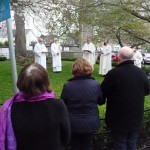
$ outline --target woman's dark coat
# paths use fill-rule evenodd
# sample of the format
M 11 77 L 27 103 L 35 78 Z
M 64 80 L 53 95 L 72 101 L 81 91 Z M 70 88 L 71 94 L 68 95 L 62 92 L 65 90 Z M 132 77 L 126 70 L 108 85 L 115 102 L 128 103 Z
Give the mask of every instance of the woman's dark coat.
M 99 128 L 99 114 L 97 104 L 101 104 L 102 103 L 101 99 L 102 95 L 100 84 L 93 78 L 88 76 L 86 77 L 75 77 L 71 79 L 66 83 L 65 83 L 62 91 L 61 98 L 63 99 L 67 106 L 69 114 L 71 125 L 71 131 L 74 133 L 80 133 L 82 134 L 87 133 L 91 133 L 97 131 L 95 130 Z
M 68 114 L 67 109 L 63 101 L 58 99 L 50 99 L 46 100 L 37 102 L 14 102 L 12 105 L 11 118 L 14 131 L 17 143 L 17 150 L 64 150 L 64 146 L 67 145 L 70 139 L 70 123 Z

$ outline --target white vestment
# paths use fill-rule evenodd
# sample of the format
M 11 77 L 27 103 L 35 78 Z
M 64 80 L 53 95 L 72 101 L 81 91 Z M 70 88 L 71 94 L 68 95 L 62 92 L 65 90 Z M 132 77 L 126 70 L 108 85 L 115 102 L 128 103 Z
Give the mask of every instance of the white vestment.
M 141 68 L 141 64 L 143 60 L 142 54 L 138 51 L 138 50 L 134 52 L 133 61 L 134 59 L 134 65 L 140 68 Z
M 102 53 L 100 57 L 99 73 L 99 74 L 104 75 L 106 75 L 108 71 L 112 69 L 111 56 L 112 58 L 111 54 L 112 55 L 111 53 L 112 49 L 110 45 L 106 45 L 108 46 L 104 46 L 101 50 Z
M 83 53 L 83 58 L 87 60 L 88 60 L 92 67 L 93 67 L 93 66 L 95 63 L 95 51 L 96 49 L 93 43 L 90 42 L 89 44 L 87 43 L 85 43 L 82 49 Z
M 37 63 L 41 65 L 46 69 L 46 55 L 48 51 L 45 45 L 40 43 L 37 43 L 34 48 L 35 59 L 35 63 Z
M 51 47 L 52 61 L 53 71 L 56 72 L 62 71 L 62 67 L 61 56 L 60 43 L 54 43 L 56 42 L 52 43 Z

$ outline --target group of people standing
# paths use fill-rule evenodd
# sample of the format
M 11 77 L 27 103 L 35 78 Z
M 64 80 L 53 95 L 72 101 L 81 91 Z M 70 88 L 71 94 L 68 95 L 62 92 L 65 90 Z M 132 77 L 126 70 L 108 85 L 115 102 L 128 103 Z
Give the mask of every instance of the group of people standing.
M 99 74 L 104 75 L 106 75 L 109 70 L 111 70 L 112 66 L 111 68 L 111 47 L 109 44 L 109 42 L 104 42 L 104 44 L 102 48 L 100 50 L 100 61 Z M 53 72 L 61 72 L 62 70 L 61 53 L 61 46 L 59 41 L 58 38 L 54 38 L 54 42 L 51 45 L 51 50 L 52 62 Z M 35 62 L 41 64 L 46 70 L 46 56 L 48 52 L 47 48 L 46 47 L 43 42 L 43 39 L 41 38 L 39 38 L 37 43 L 34 48 L 35 60 Z M 95 45 L 92 43 L 90 38 L 87 38 L 87 40 L 85 44 L 84 44 L 82 49 L 83 53 L 83 58 L 84 58 L 89 61 L 93 69 L 94 69 L 94 65 L 96 61 L 95 53 L 96 49 Z
M 99 74 L 103 76 L 105 76 L 108 72 L 108 71 L 112 69 L 112 47 L 109 43 L 109 41 L 105 41 L 107 42 L 104 42 L 102 47 L 98 47 L 97 51 L 99 51 Z M 89 61 L 91 65 L 93 68 L 94 70 L 94 65 L 96 61 L 96 55 L 95 57 L 96 48 L 93 43 L 92 43 L 90 38 L 87 38 L 87 40 L 82 49 L 83 53 L 83 58 L 84 58 Z M 134 65 L 140 68 L 141 68 L 142 60 L 143 62 L 143 57 L 141 53 L 138 48 L 138 46 L 134 46 L 136 47 L 133 47 L 134 54 L 132 60 L 133 58 L 134 64 Z
M 103 76 L 105 76 L 106 75 L 108 71 L 112 69 L 112 48 L 108 41 L 107 41 L 105 42 L 104 42 L 102 47 L 98 47 L 99 55 L 100 64 L 99 67 L 99 74 Z M 51 45 L 51 50 L 52 62 L 53 72 L 60 72 L 62 71 L 61 52 L 61 46 L 59 41 L 58 38 L 54 38 L 54 42 Z M 35 62 L 41 64 L 46 70 L 46 56 L 48 52 L 47 48 L 46 47 L 43 42 L 43 38 L 39 38 L 37 43 L 34 48 L 35 58 Z M 94 44 L 92 43 L 90 38 L 88 37 L 85 44 L 82 46 L 83 55 L 82 57 L 89 61 L 89 62 L 94 70 L 94 65 L 96 62 L 96 55 L 95 57 L 96 48 Z M 133 58 L 134 62 L 135 65 L 141 68 L 141 64 L 143 59 L 142 54 L 139 52 L 138 47 L 134 47 L 133 50 L 134 50 L 134 54 Z
M 134 58 L 134 50 L 126 46 L 121 48 L 118 53 L 119 63 L 116 68 L 106 71 L 104 66 L 101 71 L 105 72 L 105 77 L 101 84 L 92 77 L 95 51 L 94 45 L 89 41 L 83 47 L 83 58 L 78 58 L 74 63 L 72 67 L 72 73 L 73 77 L 64 84 L 59 98 L 56 98 L 53 90 L 51 89 L 49 75 L 45 67 L 37 63 L 26 65 L 21 71 L 18 78 L 17 85 L 19 92 L 5 102 L 0 111 L 0 150 L 64 150 L 64 147 L 69 145 L 72 150 L 92 150 L 92 134 L 96 132 L 100 126 L 100 118 L 98 105 L 106 104 L 106 108 L 105 121 L 107 128 L 111 130 L 113 145 L 114 150 L 136 150 L 136 144 L 139 133 L 142 128 L 142 123 L 144 111 L 144 96 L 150 94 L 150 85 L 146 73 L 138 67 L 134 65 L 133 56 Z M 56 60 L 60 53 L 59 46 L 57 43 L 58 39 L 54 39 L 56 43 L 52 44 L 52 54 Z M 109 43 L 104 43 L 104 47 L 101 51 L 101 59 L 106 55 L 112 52 Z M 60 71 L 61 69 L 54 64 L 53 67 L 54 71 Z M 35 52 L 39 55 L 46 52 L 46 51 L 43 45 L 43 51 Z M 102 66 L 108 62 L 106 61 L 101 64 Z M 110 55 L 106 57 L 110 59 Z M 41 43 L 38 44 L 42 47 Z M 59 51 L 55 51 L 56 48 Z M 38 45 L 34 48 L 36 49 Z
M 105 44 L 100 48 L 98 49 L 100 57 L 99 73 L 101 75 L 106 75 L 108 71 L 112 69 L 111 56 L 112 49 L 111 46 L 110 46 L 108 41 L 103 43 Z M 93 43 L 92 43 L 90 38 L 87 38 L 87 40 L 82 49 L 83 53 L 83 58 L 84 58 L 89 61 L 91 65 L 93 68 L 94 70 L 94 65 L 96 61 L 96 55 L 95 57 L 96 48 Z
M 54 42 L 51 44 L 51 48 L 52 62 L 53 72 L 61 72 L 62 70 L 61 54 L 61 50 L 60 43 L 58 39 L 59 38 L 54 38 Z M 46 70 L 46 56 L 48 52 L 47 48 L 46 47 L 43 42 L 43 40 L 44 39 L 40 38 L 39 37 L 38 42 L 35 46 L 34 49 L 35 59 L 35 63 L 41 64 Z
M 54 92 L 51 88 L 48 74 L 45 68 L 39 64 L 36 63 L 25 66 L 21 71 L 18 78 L 17 85 L 19 92 L 5 102 L 0 111 L 0 150 L 50 150 L 64 150 L 65 146 L 69 145 L 72 150 L 92 150 L 92 134 L 98 130 L 100 126 L 100 117 L 98 107 L 98 105 L 102 105 L 106 103 L 106 108 L 105 121 L 107 128 L 111 130 L 114 150 L 136 150 L 136 144 L 139 133 L 141 131 L 144 111 L 144 96 L 150 94 L 150 85 L 146 73 L 138 67 L 134 65 L 133 59 L 134 51 L 129 47 L 122 47 L 118 54 L 119 62 L 118 66 L 107 73 L 101 84 L 92 77 L 93 69 L 92 65 L 84 58 L 78 58 L 74 63 L 72 67 L 72 73 L 73 77 L 64 84 L 61 94 L 60 99 L 56 99 Z

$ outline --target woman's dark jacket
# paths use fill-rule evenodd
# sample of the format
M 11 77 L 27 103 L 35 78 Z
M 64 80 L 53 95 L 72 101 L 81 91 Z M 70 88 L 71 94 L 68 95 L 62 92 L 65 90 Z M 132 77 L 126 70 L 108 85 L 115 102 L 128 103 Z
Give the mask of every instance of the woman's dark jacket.
M 137 67 L 132 63 L 134 62 L 130 60 L 124 62 L 120 64 L 115 68 L 110 71 L 109 71 L 101 85 L 103 93 L 103 96 L 107 98 L 106 117 L 105 116 L 107 126 L 111 129 L 113 130 L 120 131 L 136 131 L 140 130 L 143 119 L 144 107 L 144 96 L 148 94 L 149 94 L 150 90 L 149 83 L 146 73 L 141 69 Z
M 65 105 L 62 100 L 54 99 L 49 99 L 47 100 L 35 102 L 15 102 L 12 104 L 11 115 L 12 123 L 17 143 L 17 150 L 63 150 L 65 145 L 69 142 L 70 136 L 70 123 L 68 114 L 67 109 Z
M 74 133 L 90 133 L 95 132 L 98 127 L 99 129 L 99 114 L 97 104 L 101 104 L 102 103 L 101 99 L 102 95 L 100 84 L 93 78 L 89 76 L 85 76 L 87 77 L 75 77 L 71 79 L 66 83 L 64 85 L 62 92 L 61 97 L 64 101 L 67 106 L 69 114 L 71 125 L 71 131 Z

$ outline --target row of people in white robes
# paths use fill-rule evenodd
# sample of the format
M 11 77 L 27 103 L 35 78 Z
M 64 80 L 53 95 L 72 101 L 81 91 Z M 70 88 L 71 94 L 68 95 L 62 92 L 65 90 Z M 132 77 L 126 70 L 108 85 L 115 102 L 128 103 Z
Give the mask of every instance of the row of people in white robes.
M 61 55 L 60 43 L 59 42 L 57 38 L 55 38 L 54 40 L 54 44 L 53 42 L 51 46 L 52 64 L 53 68 L 53 72 L 58 72 L 62 71 Z M 46 56 L 48 51 L 46 47 L 43 43 L 43 39 L 41 37 L 40 39 L 39 37 L 38 42 L 35 46 L 34 49 L 35 59 L 35 63 L 37 63 L 41 65 L 46 69 Z
M 111 53 L 112 49 L 108 42 L 104 42 L 104 46 L 101 48 L 100 53 L 101 53 L 100 58 L 99 73 L 99 74 L 104 75 L 106 75 L 108 71 L 112 69 L 111 57 Z M 93 43 L 92 43 L 90 38 L 87 38 L 87 42 L 84 45 L 82 49 L 83 53 L 83 58 L 89 61 L 91 65 L 93 68 L 94 70 L 94 65 L 96 61 L 95 57 L 95 53 L 96 49 Z

